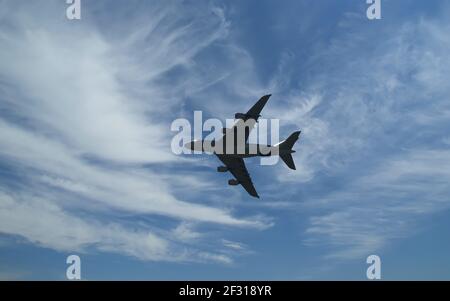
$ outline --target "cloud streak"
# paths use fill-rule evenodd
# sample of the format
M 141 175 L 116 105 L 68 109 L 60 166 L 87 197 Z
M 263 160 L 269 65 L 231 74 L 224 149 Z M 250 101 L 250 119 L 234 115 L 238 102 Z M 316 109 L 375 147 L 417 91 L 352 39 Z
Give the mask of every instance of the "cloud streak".
M 295 159 L 301 167 L 299 173 L 291 173 L 289 177 L 280 175 L 279 180 L 283 182 L 305 182 L 313 188 L 322 185 L 324 177 L 334 179 L 333 186 L 305 197 L 299 207 L 310 212 L 309 225 L 305 230 L 305 244 L 309 246 L 333 246 L 327 257 L 343 259 L 359 258 L 373 252 L 380 252 L 392 240 L 414 234 L 420 218 L 430 218 L 431 214 L 449 209 L 449 174 L 441 168 L 450 164 L 449 150 L 445 142 L 449 108 L 447 99 L 450 92 L 450 85 L 443 80 L 443 71 L 450 66 L 447 54 L 450 49 L 450 41 L 445 33 L 449 26 L 447 18 L 430 19 L 420 18 L 415 22 L 406 22 L 383 27 L 382 32 L 361 24 L 359 19 L 349 19 L 341 24 L 346 32 L 341 32 L 330 41 L 330 47 L 316 52 L 309 63 L 327 68 L 316 67 L 302 89 L 285 95 L 284 99 L 291 111 L 281 109 L 278 113 L 293 126 L 303 129 L 303 137 Z
M 0 185 L 1 207 L 0 232 L 21 236 L 38 245 L 62 251 L 97 250 L 125 254 L 144 260 L 232 262 L 232 258 L 213 250 L 199 250 L 184 244 L 187 237 L 193 238 L 194 233 L 184 226 L 186 222 L 205 223 L 219 227 L 262 229 L 271 226 L 264 217 L 233 217 L 233 209 L 201 204 L 201 200 L 187 201 L 177 197 L 172 186 L 195 187 L 203 182 L 176 176 L 171 165 L 181 160 L 170 153 L 170 124 L 174 108 L 183 106 L 186 84 L 174 74 L 182 71 L 188 78 L 195 79 L 199 87 L 208 85 L 207 75 L 199 76 L 195 66 L 197 54 L 227 36 L 227 23 L 221 10 L 213 7 L 206 13 L 192 9 L 186 14 L 179 13 L 183 5 L 175 2 L 156 3 L 150 11 L 153 17 L 137 14 L 134 23 L 113 34 L 98 23 L 86 21 L 77 24 L 58 18 L 61 7 L 54 2 L 25 5 L 2 1 L 1 6 L 12 13 L 3 17 L 4 26 L 0 27 L 0 87 L 3 96 L 0 103 L 0 150 L 1 162 L 9 167 L 19 180 L 12 187 L 5 183 Z M 88 211 L 90 215 L 127 213 L 139 217 L 150 215 L 168 219 L 172 223 L 180 223 L 175 230 L 156 224 L 128 226 L 118 221 L 94 221 L 79 215 L 80 210 Z M 38 6 L 45 16 L 32 14 Z

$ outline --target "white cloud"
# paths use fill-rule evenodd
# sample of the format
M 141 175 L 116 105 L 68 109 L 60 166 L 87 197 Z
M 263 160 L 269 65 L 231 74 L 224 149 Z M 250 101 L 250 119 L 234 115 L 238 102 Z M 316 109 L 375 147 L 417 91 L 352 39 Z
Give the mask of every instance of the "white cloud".
M 99 249 L 104 249 L 131 254 L 144 259 L 156 259 L 162 257 L 170 258 L 172 254 L 168 253 L 168 245 L 166 241 L 150 233 L 128 231 L 117 225 L 104 225 L 87 222 L 63 211 L 53 202 L 27 195 L 24 199 L 1 193 L 0 198 L 1 231 L 4 233 L 20 235 L 41 246 L 55 249 L 61 251 L 82 251 L 87 247 L 97 244 Z
M 0 90 L 2 95 L 0 107 L 4 113 L 0 117 L 0 159 L 12 166 L 25 182 L 21 191 L 13 194 L 7 184 L 1 184 L 0 232 L 19 235 L 36 244 L 58 250 L 86 250 L 90 248 L 130 255 L 145 260 L 192 260 L 230 263 L 232 258 L 206 250 L 193 250 L 184 246 L 185 238 L 201 238 L 201 234 L 191 231 L 186 225 L 191 222 L 258 229 L 263 229 L 269 226 L 264 217 L 234 217 L 232 208 L 215 207 L 182 200 L 175 195 L 175 188 L 205 187 L 204 179 L 194 180 L 173 174 L 175 169 L 161 170 L 155 163 L 173 163 L 181 160 L 170 153 L 170 120 L 179 117 L 176 110 L 183 106 L 183 98 L 190 89 L 201 91 L 210 84 L 210 74 L 215 74 L 214 70 L 207 72 L 195 66 L 197 54 L 227 36 L 228 25 L 221 10 L 214 7 L 206 12 L 193 7 L 183 14 L 178 13 L 185 7 L 177 2 L 156 2 L 149 11 L 154 17 L 138 13 L 132 21 L 112 32 L 89 19 L 89 9 L 85 9 L 86 17 L 82 22 L 75 23 L 61 18 L 60 5 L 55 2 L 44 2 L 25 4 L 2 1 L 1 6 L 12 13 L 4 16 L 4 25 L 0 29 Z M 156 225 L 153 232 L 137 224 L 134 230 L 120 223 L 93 222 L 77 215 L 71 208 L 86 210 L 93 214 L 106 211 L 121 212 L 138 216 L 154 215 L 174 219 L 182 224 L 173 232 Z M 181 78 L 166 75 L 179 71 L 185 75 Z M 159 232 L 168 236 L 171 240 L 161 238 Z M 57 190 L 64 190 L 64 198 Z M 186 256 L 190 253 L 201 255 Z
M 148 230 L 135 228 L 130 229 L 116 223 L 105 223 L 84 219 L 62 209 L 53 202 L 21 192 L 19 197 L 0 192 L 0 228 L 3 233 L 19 235 L 39 246 L 65 252 L 87 252 L 94 247 L 98 250 L 128 255 L 142 260 L 163 261 L 193 261 L 197 262 L 210 261 L 221 263 L 229 263 L 233 260 L 220 254 L 202 251 L 198 254 L 177 244 L 177 240 L 173 241 L 164 238 Z
M 6 114 L 0 120 L 0 158 L 22 173 L 31 185 L 19 196 L 12 194 L 6 184 L 0 186 L 2 193 L 0 232 L 20 235 L 40 245 L 60 250 L 92 248 L 126 254 L 146 260 L 183 260 L 196 254 L 193 260 L 231 263 L 233 258 L 220 252 L 197 251 L 183 245 L 187 241 L 199 241 L 210 236 L 193 226 L 206 222 L 219 227 L 228 226 L 262 229 L 271 225 L 265 216 L 235 217 L 232 208 L 237 204 L 226 202 L 228 208 L 184 201 L 177 197 L 173 187 L 199 187 L 215 191 L 202 180 L 188 179 L 150 164 L 180 162 L 178 158 L 168 154 L 169 144 L 167 114 L 181 115 L 185 111 L 183 99 L 188 96 L 196 109 L 213 108 L 215 116 L 231 116 L 239 107 L 248 108 L 240 100 L 251 101 L 271 92 L 282 104 L 272 103 L 269 115 L 281 118 L 283 129 L 302 130 L 304 135 L 296 146 L 295 160 L 298 170 L 290 173 L 281 163 L 282 172 L 277 179 L 296 189 L 295 182 L 312 186 L 322 173 L 330 177 L 346 175 L 342 185 L 329 191 L 324 197 L 303 199 L 300 207 L 310 214 L 306 243 L 312 245 L 319 243 L 333 246 L 330 256 L 336 258 L 351 258 L 381 248 L 390 240 L 410 234 L 417 218 L 447 208 L 448 174 L 439 167 L 448 166 L 448 152 L 431 144 L 424 150 L 425 137 L 430 135 L 445 143 L 449 107 L 447 97 L 450 85 L 443 79 L 450 66 L 448 24 L 425 19 L 382 31 L 352 30 L 331 39 L 329 47 L 318 49 L 305 65 L 315 66 L 299 89 L 290 90 L 293 63 L 289 54 L 283 56 L 276 76 L 265 86 L 260 81 L 248 52 L 226 41 L 229 25 L 221 9 L 203 11 L 190 6 L 185 14 L 179 14 L 181 4 L 174 2 L 152 5 L 148 15 L 141 14 L 109 30 L 86 20 L 77 24 L 55 19 L 61 8 L 47 3 L 38 17 L 31 14 L 38 8 L 2 1 L 0 10 L 13 12 L 2 17 L 7 25 L 0 29 L 0 89 L 2 96 L 0 107 Z M 129 214 L 165 216 L 176 221 L 179 225 L 170 229 L 137 226 L 133 229 L 119 223 L 95 222 L 76 216 L 71 207 L 92 211 L 108 209 Z M 211 46 L 220 62 L 205 55 L 199 65 L 196 56 Z M 269 207 L 294 209 L 297 200 L 289 200 Z M 244 244 L 219 240 L 220 245 L 237 251 Z M 38 223 L 36 228 L 18 222 L 28 217 Z M 62 200 L 54 188 L 61 189 L 71 197 Z M 340 24 L 344 27 L 359 21 L 350 15 L 352 20 Z M 56 233 L 45 231 L 58 226 Z M 44 222 L 37 216 L 49 216 Z M 77 226 L 71 230 L 68 221 Z
M 199 239 L 202 235 L 202 234 L 193 230 L 193 225 L 189 223 L 183 222 L 178 225 L 172 232 L 173 236 L 178 240 L 188 242 L 194 242 Z
M 225 247 L 238 251 L 243 251 L 247 250 L 247 246 L 242 243 L 232 241 L 224 239 L 223 238 L 222 242 Z
M 307 240 L 308 244 L 319 243 L 325 237 L 333 244 L 340 248 L 335 252 L 329 256 L 340 258 L 352 258 L 381 250 L 390 240 L 410 235 L 415 232 L 417 219 L 450 208 L 450 190 L 448 186 L 450 179 L 450 172 L 442 167 L 450 164 L 450 150 L 414 150 L 385 161 L 375 170 L 352 182 L 340 191 L 334 192 L 319 200 L 311 200 L 304 206 L 312 208 L 319 208 L 328 212 L 311 218 L 311 223 L 306 232 L 312 236 Z
M 184 202 L 177 199 L 170 192 L 170 181 L 166 182 L 162 180 L 155 173 L 134 168 L 132 169 L 110 170 L 86 163 L 82 160 L 71 154 L 71 150 L 57 142 L 47 139 L 36 134 L 31 134 L 19 129 L 0 122 L 0 132 L 3 138 L 0 153 L 28 170 L 34 169 L 39 171 L 37 175 L 38 179 L 48 183 L 50 178 L 50 184 L 71 192 L 79 193 L 87 198 L 92 198 L 112 208 L 143 214 L 153 213 L 183 219 L 238 226 L 262 228 L 265 226 L 263 222 L 258 220 L 237 219 L 229 215 L 227 211 L 198 204 Z
M 303 127 L 303 120 L 321 125 L 322 131 L 310 131 L 307 126 L 302 140 L 297 147 L 296 164 L 311 167 L 306 172 L 308 185 L 314 185 L 315 175 L 320 172 L 336 178 L 337 187 L 326 189 L 325 196 L 306 198 L 300 207 L 310 212 L 309 225 L 306 230 L 305 244 L 331 246 L 328 256 L 334 258 L 354 259 L 382 249 L 395 239 L 415 234 L 420 218 L 430 218 L 431 214 L 448 209 L 450 205 L 448 182 L 450 175 L 443 167 L 450 164 L 449 151 L 438 144 L 447 136 L 449 104 L 447 98 L 450 92 L 450 86 L 443 78 L 443 73 L 450 65 L 447 54 L 450 50 L 450 40 L 445 33 L 449 22 L 423 19 L 419 22 L 405 23 L 395 28 L 388 26 L 383 31 L 382 38 L 374 39 L 370 30 L 356 31 L 332 39 L 332 46 L 317 54 L 317 59 L 326 67 L 329 60 L 333 66 L 326 75 L 318 75 L 306 90 L 311 89 L 313 95 L 305 99 L 300 93 L 296 98 L 303 105 L 285 114 L 292 124 Z M 304 111 L 313 98 L 317 87 L 321 87 L 321 100 L 313 111 Z M 378 46 L 364 52 L 356 41 L 370 41 Z M 321 141 L 318 146 L 308 141 Z

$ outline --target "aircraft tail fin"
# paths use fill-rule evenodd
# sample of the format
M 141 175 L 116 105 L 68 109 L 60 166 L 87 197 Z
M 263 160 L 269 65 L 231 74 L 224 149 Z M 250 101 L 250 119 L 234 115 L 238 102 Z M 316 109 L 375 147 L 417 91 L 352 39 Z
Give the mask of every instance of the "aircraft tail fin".
M 296 142 L 299 138 L 301 131 L 297 131 L 292 134 L 284 141 L 279 144 L 280 152 L 280 157 L 285 163 L 289 168 L 294 170 L 297 168 L 296 167 L 291 154 L 295 152 L 292 148 Z

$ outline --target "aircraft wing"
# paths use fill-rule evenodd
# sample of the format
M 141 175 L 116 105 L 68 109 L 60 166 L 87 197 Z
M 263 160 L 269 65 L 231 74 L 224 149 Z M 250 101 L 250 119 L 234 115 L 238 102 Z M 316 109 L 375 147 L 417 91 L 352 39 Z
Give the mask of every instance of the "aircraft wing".
M 244 188 L 251 196 L 259 198 L 259 196 L 254 186 L 250 176 L 248 172 L 243 159 L 216 154 L 218 157 L 225 165 L 236 179 Z
M 260 114 L 265 105 L 271 96 L 270 94 L 268 95 L 266 95 L 260 98 L 256 104 L 248 111 L 246 115 L 250 117 L 249 118 L 255 119 L 257 121 L 260 116 Z
M 230 132 L 234 132 L 234 137 L 237 137 L 237 130 L 239 126 L 243 126 L 244 122 L 249 125 L 249 129 L 245 128 L 245 142 L 247 142 L 250 132 L 258 120 L 261 112 L 269 99 L 272 95 L 265 95 L 259 99 L 256 103 L 246 114 L 241 114 L 243 118 L 239 118 L 232 128 L 227 129 L 222 139 L 226 139 L 226 137 Z

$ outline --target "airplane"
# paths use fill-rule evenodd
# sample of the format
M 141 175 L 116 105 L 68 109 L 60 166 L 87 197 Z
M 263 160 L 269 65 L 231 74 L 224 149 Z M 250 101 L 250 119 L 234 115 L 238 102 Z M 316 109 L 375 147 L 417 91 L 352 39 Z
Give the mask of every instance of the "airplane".
M 295 152 L 292 148 L 298 139 L 301 131 L 297 131 L 290 135 L 286 140 L 274 145 L 249 144 L 247 141 L 250 133 L 253 128 L 258 121 L 262 110 L 271 96 L 270 94 L 261 97 L 251 109 L 246 113 L 236 113 L 235 116 L 236 121 L 232 128 L 224 128 L 222 131 L 223 136 L 217 140 L 194 140 L 184 145 L 185 148 L 196 151 L 215 154 L 224 165 L 217 168 L 217 172 L 230 172 L 235 178 L 228 181 L 228 185 L 235 186 L 240 185 L 253 197 L 260 198 L 248 172 L 243 159 L 246 158 L 260 156 L 274 156 L 278 155 L 290 169 L 296 169 L 292 156 Z

